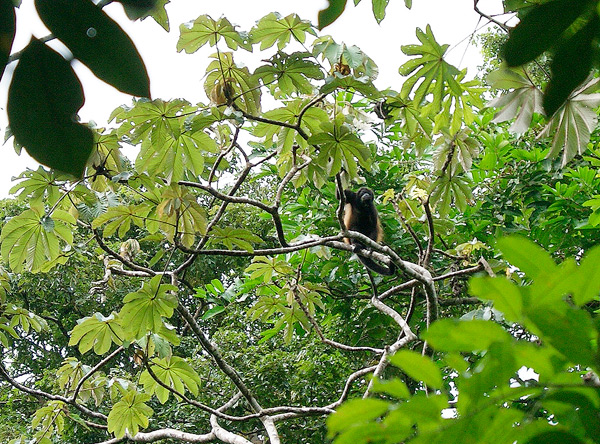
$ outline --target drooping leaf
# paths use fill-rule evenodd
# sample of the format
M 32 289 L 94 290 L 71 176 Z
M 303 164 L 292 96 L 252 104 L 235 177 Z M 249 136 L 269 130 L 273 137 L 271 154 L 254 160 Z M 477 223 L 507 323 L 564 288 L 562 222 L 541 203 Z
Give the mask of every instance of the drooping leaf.
M 260 112 L 261 105 L 260 101 L 261 95 L 258 79 L 251 75 L 247 67 L 243 66 L 239 66 L 234 63 L 232 52 L 224 52 L 210 56 L 215 59 L 208 65 L 206 79 L 204 85 L 206 94 L 210 97 L 214 96 L 213 92 L 215 88 L 226 86 L 232 90 L 228 93 L 232 97 L 227 97 L 239 107 L 248 113 L 256 115 Z
M 148 75 L 144 64 L 137 50 L 128 35 L 107 15 L 99 7 L 89 0 L 35 0 L 36 9 L 44 23 L 52 33 L 66 45 L 76 58 L 89 67 L 96 76 L 121 91 L 138 97 L 150 97 L 150 88 Z
M 140 428 L 146 428 L 149 424 L 149 417 L 153 415 L 153 410 L 144 403 L 149 400 L 151 396 L 147 394 L 142 394 L 131 390 L 126 392 L 122 399 L 114 404 L 108 416 L 108 431 L 115 434 L 115 438 L 122 438 L 127 432 L 133 437 L 139 432 Z
M 108 352 L 113 343 L 121 345 L 125 337 L 123 329 L 119 320 L 114 312 L 109 317 L 105 317 L 99 313 L 95 313 L 94 315 L 80 320 L 71 333 L 69 343 L 70 347 L 78 344 L 79 351 L 83 354 L 93 348 L 96 354 L 102 355 Z
M 186 389 L 194 395 L 198 395 L 198 390 L 201 383 L 200 377 L 197 373 L 184 359 L 174 356 L 166 358 L 152 360 L 150 366 L 155 376 L 164 384 L 172 388 L 178 392 L 184 394 Z M 149 394 L 156 394 L 159 401 L 163 404 L 168 400 L 170 392 L 156 381 L 150 374 L 148 370 L 145 370 L 140 377 L 140 382 L 144 387 L 145 392 Z
M 585 152 L 592 133 L 597 125 L 598 117 L 594 110 L 600 103 L 600 93 L 596 92 L 600 84 L 600 79 L 595 78 L 573 93 L 560 110 L 555 113 L 538 137 L 552 137 L 552 145 L 547 157 L 552 158 L 558 156 L 562 150 L 561 158 L 563 167 L 575 156 Z
M 55 265 L 60 256 L 63 263 L 67 260 L 66 256 L 62 256 L 61 241 L 69 245 L 73 243 L 72 225 L 76 223 L 75 219 L 68 213 L 62 210 L 55 210 L 51 217 L 46 215 L 42 205 L 37 205 L 11 219 L 4 225 L 0 238 L 2 255 L 9 263 L 14 272 L 29 271 L 38 272 Z M 48 224 L 50 219 L 53 224 Z
M 512 90 L 503 95 L 492 100 L 488 106 L 500 109 L 494 116 L 493 122 L 497 123 L 513 119 L 515 120 L 509 129 L 518 134 L 525 133 L 529 127 L 534 113 L 543 114 L 542 104 L 542 93 L 528 78 L 517 71 L 502 68 L 489 74 L 486 80 L 495 88 Z
M 33 38 L 25 49 L 14 72 L 9 90 L 7 111 L 12 132 L 17 142 L 24 147 L 33 158 L 43 164 L 78 177 L 82 176 L 88 158 L 93 148 L 94 138 L 92 131 L 86 126 L 76 122 L 77 111 L 85 104 L 82 86 L 68 62 L 60 55 L 38 40 Z
M 15 7 L 12 0 L 0 0 L 0 78 L 2 78 L 12 47 L 15 35 L 16 27 L 16 20 Z
M 388 402 L 382 400 L 366 398 L 368 399 L 354 399 L 345 403 L 332 414 L 327 420 L 330 437 L 347 429 L 359 423 L 366 423 L 384 414 L 388 410 L 389 406 Z

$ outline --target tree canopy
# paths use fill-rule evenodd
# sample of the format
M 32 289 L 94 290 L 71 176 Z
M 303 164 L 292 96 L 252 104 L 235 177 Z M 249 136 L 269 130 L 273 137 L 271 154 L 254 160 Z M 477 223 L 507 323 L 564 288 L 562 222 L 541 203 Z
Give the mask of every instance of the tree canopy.
M 353 43 L 339 42 L 299 16 L 270 13 L 243 31 L 224 17 L 201 16 L 179 27 L 177 50 L 193 55 L 202 47 L 214 48 L 203 77 L 206 103 L 150 98 L 145 67 L 129 37 L 101 9 L 109 2 L 36 0 L 37 12 L 54 35 L 33 41 L 19 54 L 3 47 L 5 63 L 17 62 L 8 96 L 8 114 L 16 148 L 24 148 L 45 166 L 19 174 L 11 191 L 17 197 L 1 202 L 0 275 L 0 439 L 11 444 L 69 442 L 114 444 L 122 442 L 331 443 L 600 443 L 599 300 L 600 149 L 598 145 L 597 6 L 595 1 L 504 2 L 505 11 L 521 18 L 514 29 L 474 6 L 479 15 L 498 26 L 477 37 L 486 60 L 475 78 L 445 60 L 449 45 L 440 43 L 429 25 L 401 48 L 410 59 L 398 68 L 405 81 L 397 88 L 376 88 L 378 64 Z M 45 43 L 57 37 L 101 79 L 136 98 L 113 111 L 106 129 L 79 122 L 75 117 L 85 97 L 69 61 Z M 343 189 L 372 188 L 386 236 L 381 245 L 343 225 Z M 167 0 L 135 2 L 122 1 L 131 19 L 151 17 L 165 27 Z M 368 273 L 357 254 L 399 269 L 391 278 Z M 332 0 L 319 17 L 321 28 L 342 16 L 346 2 Z M 11 42 L 15 26 L 13 3 L 6 0 L 0 32 Z M 375 20 L 384 20 L 387 1 L 372 0 Z M 134 160 L 122 155 L 124 145 L 137 147 Z M 356 249 L 343 238 L 360 241 L 368 248 Z M 240 54 L 251 54 L 252 63 L 240 64 Z

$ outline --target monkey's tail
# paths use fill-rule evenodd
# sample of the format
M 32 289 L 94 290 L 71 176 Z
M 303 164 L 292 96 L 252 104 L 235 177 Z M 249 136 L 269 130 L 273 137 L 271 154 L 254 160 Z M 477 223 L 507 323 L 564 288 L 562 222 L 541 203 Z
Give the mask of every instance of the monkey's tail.
M 395 275 L 396 271 L 396 265 L 392 262 L 389 267 L 383 266 L 369 258 L 366 258 L 359 255 L 359 260 L 369 269 L 379 274 L 387 276 L 391 276 Z

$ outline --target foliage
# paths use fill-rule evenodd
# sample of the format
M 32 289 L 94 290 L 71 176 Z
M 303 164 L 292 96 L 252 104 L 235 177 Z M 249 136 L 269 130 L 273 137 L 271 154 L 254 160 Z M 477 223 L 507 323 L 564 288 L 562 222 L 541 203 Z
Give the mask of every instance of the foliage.
M 272 12 L 243 31 L 224 18 L 201 17 L 179 28 L 178 50 L 193 54 L 206 45 L 214 48 L 203 77 L 207 103 L 141 98 L 114 110 L 108 128 L 93 128 L 71 121 L 68 129 L 92 140 L 74 177 L 45 167 L 18 175 L 14 199 L 1 202 L 0 254 L 6 269 L 0 269 L 0 436 L 3 442 L 226 442 L 230 443 L 401 442 L 598 442 L 598 349 L 600 192 L 596 78 L 577 86 L 553 116 L 543 117 L 541 102 L 545 66 L 510 70 L 491 58 L 503 36 L 484 39 L 489 68 L 484 83 L 450 64 L 431 27 L 416 30 L 417 43 L 401 46 L 408 59 L 398 70 L 406 78 L 398 91 L 375 87 L 378 65 L 357 47 L 319 34 L 311 24 L 294 14 L 284 17 Z M 39 87 L 32 54 L 41 54 L 57 72 L 55 93 L 19 103 L 16 109 L 58 108 L 58 131 L 83 102 L 78 80 L 44 43 L 30 44 L 16 70 L 29 71 L 27 88 Z M 344 231 L 337 219 L 340 188 L 371 187 L 386 234 L 385 246 L 360 238 L 368 247 L 356 251 L 343 239 L 359 235 Z M 118 82 L 135 63 L 117 64 L 95 46 L 70 34 L 63 38 L 74 54 L 108 82 Z M 112 33 L 106 46 L 125 41 L 96 6 L 82 0 L 75 6 Z M 369 276 L 353 252 L 399 268 L 397 276 Z M 62 35 L 75 27 L 39 0 L 39 13 Z M 138 18 L 153 10 L 154 18 L 166 24 L 165 0 L 149 11 L 126 2 L 130 16 Z M 555 0 L 529 12 L 539 20 L 563 4 Z M 140 82 L 133 76 L 118 86 L 137 95 Z M 383 19 L 388 1 L 372 1 L 376 19 Z M 346 3 L 331 1 L 327 20 L 334 20 Z M 123 143 L 139 148 L 132 161 L 121 154 Z M 262 53 L 243 65 L 239 55 L 255 49 Z M 576 10 L 563 18 L 563 28 L 582 13 Z M 535 54 L 556 45 L 556 32 Z M 506 2 L 507 8 L 520 9 L 518 2 Z

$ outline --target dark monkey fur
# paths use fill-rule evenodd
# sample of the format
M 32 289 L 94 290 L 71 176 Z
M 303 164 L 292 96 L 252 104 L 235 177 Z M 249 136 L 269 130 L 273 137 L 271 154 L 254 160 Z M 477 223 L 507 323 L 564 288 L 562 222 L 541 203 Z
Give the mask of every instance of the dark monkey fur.
M 374 192 L 368 188 L 363 187 L 356 192 L 346 189 L 344 192 L 345 201 L 344 216 L 344 222 L 347 230 L 352 231 L 356 231 L 379 243 L 383 240 L 383 231 L 378 213 L 374 203 Z M 361 262 L 371 270 L 380 274 L 390 276 L 395 274 L 396 268 L 395 264 L 391 263 L 389 268 L 379 264 L 371 259 L 358 255 Z M 359 240 L 344 238 L 345 243 L 355 245 L 355 251 L 366 247 Z

